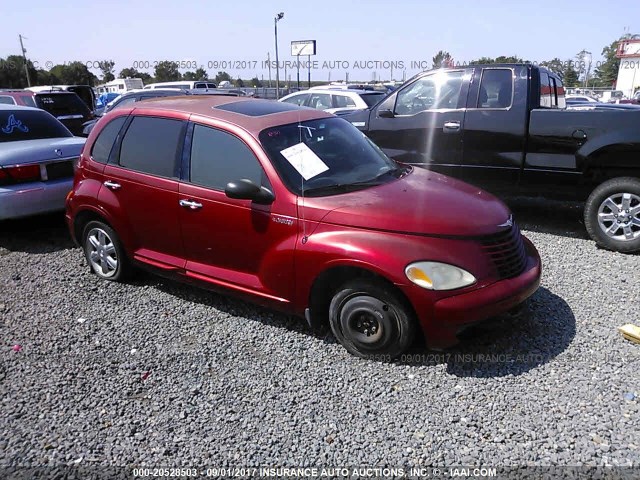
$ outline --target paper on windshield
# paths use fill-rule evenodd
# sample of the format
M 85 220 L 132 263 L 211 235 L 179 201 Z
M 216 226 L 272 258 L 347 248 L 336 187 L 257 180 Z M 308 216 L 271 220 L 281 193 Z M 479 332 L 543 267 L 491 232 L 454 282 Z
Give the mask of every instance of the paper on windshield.
M 329 168 L 305 143 L 299 143 L 291 147 L 285 149 L 280 152 L 285 158 L 298 172 L 306 181 L 328 170 Z

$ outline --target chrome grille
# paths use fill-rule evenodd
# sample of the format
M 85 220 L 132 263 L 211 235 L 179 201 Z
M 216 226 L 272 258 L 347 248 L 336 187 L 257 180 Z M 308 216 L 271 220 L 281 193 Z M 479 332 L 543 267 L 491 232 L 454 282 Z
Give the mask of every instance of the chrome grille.
M 522 273 L 526 265 L 526 254 L 521 234 L 518 227 L 514 222 L 513 226 L 501 232 L 487 236 L 481 239 L 482 249 L 489 257 L 496 270 L 496 273 L 500 279 L 505 279 L 514 277 Z

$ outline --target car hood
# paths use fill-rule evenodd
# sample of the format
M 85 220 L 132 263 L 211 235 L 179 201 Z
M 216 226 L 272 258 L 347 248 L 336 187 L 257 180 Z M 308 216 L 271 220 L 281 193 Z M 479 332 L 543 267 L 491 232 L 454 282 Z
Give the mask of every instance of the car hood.
M 389 183 L 344 194 L 322 197 L 300 199 L 300 215 L 307 220 L 330 224 L 408 234 L 450 236 L 478 236 L 491 234 L 503 230 L 506 222 L 510 219 L 510 211 L 504 203 L 485 191 L 455 179 L 420 168 L 414 168 L 409 174 Z
M 53 161 L 66 158 L 79 156 L 87 139 L 80 137 L 66 137 L 64 138 L 59 138 L 27 140 L 0 143 L 0 165 L 6 165 L 36 163 L 47 161 Z

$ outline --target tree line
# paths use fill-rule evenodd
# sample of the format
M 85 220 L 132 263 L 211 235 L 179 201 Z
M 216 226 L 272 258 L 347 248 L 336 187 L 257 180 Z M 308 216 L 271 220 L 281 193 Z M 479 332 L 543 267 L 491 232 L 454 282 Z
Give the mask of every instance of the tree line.
M 586 60 L 588 52 L 584 50 L 578 52 L 574 58 L 563 60 L 556 58 L 538 63 L 559 74 L 567 88 L 587 84 L 592 87 L 611 87 L 615 84 L 621 59 L 615 57 L 618 42 L 626 38 L 624 36 L 603 48 L 601 53 L 603 60 L 594 64 Z M 37 68 L 28 59 L 27 66 L 31 85 L 82 84 L 94 86 L 115 79 L 115 62 L 111 60 L 102 60 L 97 63 L 102 74 L 100 78 L 90 71 L 86 64 L 78 61 L 53 66 L 48 70 Z M 180 72 L 177 62 L 161 61 L 154 68 L 153 76 L 130 67 L 120 70 L 117 78 L 141 78 L 144 83 L 190 80 L 212 80 L 217 83 L 228 81 L 239 87 L 263 87 L 262 81 L 257 77 L 247 80 L 239 78 L 233 79 L 227 72 L 219 71 L 212 79 L 204 68 L 199 68 L 194 71 Z M 0 88 L 23 88 L 28 87 L 23 56 L 11 55 L 4 59 L 0 59 Z M 500 56 L 495 58 L 483 57 L 463 63 L 466 65 L 501 63 L 534 63 L 517 56 Z M 440 50 L 432 59 L 434 68 L 458 65 L 448 51 Z
M 572 58 L 563 60 L 557 57 L 537 64 L 547 68 L 559 75 L 566 87 L 577 87 L 585 85 L 592 87 L 601 87 L 612 88 L 616 82 L 620 63 L 620 59 L 616 57 L 617 46 L 620 40 L 624 40 L 628 35 L 626 35 L 604 47 L 601 53 L 603 60 L 594 63 L 591 59 L 591 53 L 583 49 Z M 517 56 L 500 56 L 495 58 L 483 57 L 466 62 L 463 65 L 506 63 L 537 63 Z M 437 68 L 460 65 L 454 61 L 449 52 L 441 50 L 432 58 L 433 68 Z

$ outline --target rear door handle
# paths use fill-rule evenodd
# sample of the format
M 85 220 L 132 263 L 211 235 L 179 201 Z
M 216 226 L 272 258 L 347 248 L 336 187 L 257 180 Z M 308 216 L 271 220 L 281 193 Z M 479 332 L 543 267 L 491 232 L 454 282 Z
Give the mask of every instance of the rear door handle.
M 186 208 L 190 208 L 192 210 L 200 209 L 203 205 L 202 204 L 197 202 L 184 199 L 179 200 L 179 206 Z
M 444 123 L 443 130 L 445 132 L 455 132 L 460 131 L 461 125 L 462 124 L 458 121 L 448 121 Z
M 112 190 L 117 190 L 121 188 L 121 185 L 118 183 L 108 180 L 104 182 L 103 181 L 103 185 Z

